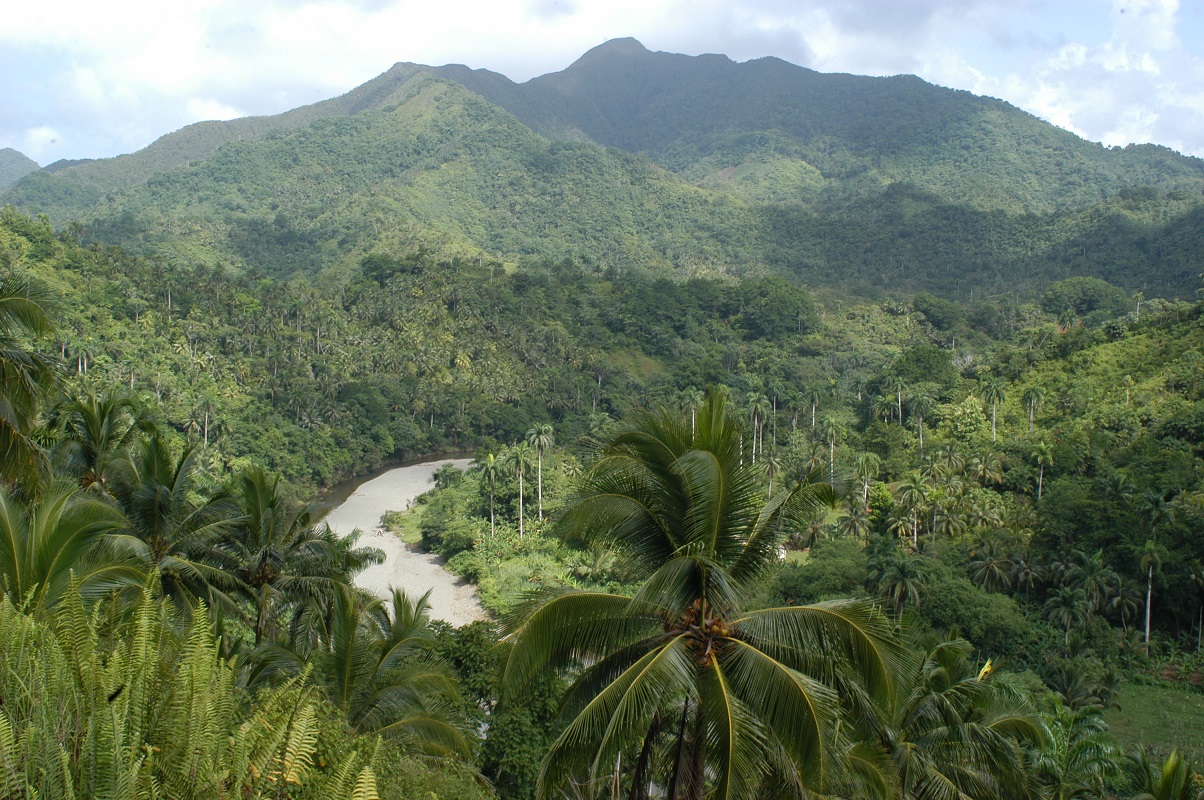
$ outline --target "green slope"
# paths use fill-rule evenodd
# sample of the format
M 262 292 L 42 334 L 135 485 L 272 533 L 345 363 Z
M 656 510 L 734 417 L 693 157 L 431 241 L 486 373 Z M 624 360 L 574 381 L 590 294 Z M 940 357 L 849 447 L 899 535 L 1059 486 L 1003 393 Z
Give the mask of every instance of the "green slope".
M 34 161 L 18 151 L 11 148 L 1 148 L 0 153 L 0 189 L 3 189 L 15 183 L 23 177 L 39 169 L 39 165 Z
M 279 274 L 355 262 L 372 248 L 409 249 L 420 247 L 465 256 L 486 252 L 513 259 L 529 255 L 586 257 L 605 264 L 688 270 L 694 265 L 737 262 L 738 251 L 727 243 L 752 226 L 749 213 L 737 202 L 705 192 L 641 158 L 587 144 L 556 143 L 540 137 L 504 111 L 454 83 L 419 72 L 396 90 L 393 104 L 353 116 L 324 118 L 295 131 L 276 131 L 258 140 L 227 143 L 208 160 L 183 169 L 161 173 L 100 205 L 89 223 L 89 233 L 100 238 L 130 242 L 194 263 L 235 262 Z

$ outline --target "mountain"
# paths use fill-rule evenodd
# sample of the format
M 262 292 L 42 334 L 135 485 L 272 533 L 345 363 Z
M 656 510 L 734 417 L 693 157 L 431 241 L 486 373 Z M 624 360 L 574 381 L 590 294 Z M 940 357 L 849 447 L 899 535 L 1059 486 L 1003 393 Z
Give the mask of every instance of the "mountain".
M 490 71 L 402 63 L 343 96 L 281 114 L 188 126 L 134 154 L 30 174 L 0 197 L 0 202 L 84 223 L 89 236 L 196 263 L 241 265 L 274 274 L 352 267 L 373 251 L 435 250 L 449 256 L 574 259 L 601 267 L 691 274 L 778 272 L 812 284 L 831 284 L 862 292 L 929 290 L 950 297 L 1025 289 L 1077 274 L 1099 276 L 1125 287 L 1164 294 L 1193 292 L 1204 245 L 1199 229 L 1204 162 L 1151 144 L 1112 150 L 1080 139 L 1003 102 L 938 87 L 911 76 L 883 78 L 820 74 L 771 57 L 738 64 L 721 55 L 688 56 L 651 52 L 630 38 L 599 45 L 563 71 L 518 84 Z
M 7 188 L 26 175 L 39 169 L 39 164 L 13 148 L 1 148 L 0 153 L 0 189 Z

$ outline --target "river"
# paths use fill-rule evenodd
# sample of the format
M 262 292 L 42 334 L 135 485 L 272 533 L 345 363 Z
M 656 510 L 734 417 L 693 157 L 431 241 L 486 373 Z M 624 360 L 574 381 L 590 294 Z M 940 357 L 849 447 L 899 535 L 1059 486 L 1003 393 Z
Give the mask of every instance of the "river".
M 430 589 L 431 617 L 446 621 L 457 627 L 487 617 L 479 603 L 474 586 L 443 568 L 443 559 L 433 554 L 420 552 L 385 531 L 380 524 L 381 516 L 388 511 L 405 509 L 410 501 L 433 487 L 433 475 L 438 468 L 449 463 L 462 469 L 472 462 L 467 458 L 445 458 L 389 468 L 371 476 L 342 484 L 334 489 L 317 509 L 330 508 L 324 519 L 337 535 L 346 536 L 356 529 L 363 531 L 359 544 L 380 548 L 387 556 L 382 564 L 370 566 L 354 578 L 355 585 L 381 597 L 388 598 L 391 585 L 405 589 L 410 596 L 415 598 Z

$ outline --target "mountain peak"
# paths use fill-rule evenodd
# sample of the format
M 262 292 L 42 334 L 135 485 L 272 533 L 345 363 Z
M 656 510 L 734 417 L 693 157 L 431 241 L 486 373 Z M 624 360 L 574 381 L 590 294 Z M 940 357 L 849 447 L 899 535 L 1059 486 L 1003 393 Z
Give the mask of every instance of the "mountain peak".
M 576 60 L 572 66 L 576 66 L 604 59 L 629 58 L 642 56 L 651 53 L 640 41 L 632 37 L 625 37 L 609 40 L 589 50 Z
M 37 163 L 20 152 L 12 148 L 0 148 L 0 190 L 14 183 L 25 175 L 38 170 L 40 167 Z

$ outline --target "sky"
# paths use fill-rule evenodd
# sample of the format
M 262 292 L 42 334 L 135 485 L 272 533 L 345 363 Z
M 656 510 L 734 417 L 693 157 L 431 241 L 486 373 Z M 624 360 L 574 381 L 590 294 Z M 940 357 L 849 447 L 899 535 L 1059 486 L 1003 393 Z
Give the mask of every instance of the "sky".
M 26 1 L 7 5 L 0 29 L 0 146 L 15 148 L 43 165 L 59 159 L 106 157 L 139 149 L 192 121 L 277 113 L 346 92 L 402 61 L 434 65 L 457 63 L 494 70 L 518 82 L 563 69 L 587 50 L 612 38 L 634 36 L 650 49 L 689 54 L 722 53 L 739 62 L 771 55 L 814 70 L 869 75 L 914 74 L 936 84 L 1000 98 L 1090 140 L 1110 145 L 1151 142 L 1204 158 L 1204 0 L 180 0 L 60 0 L 49 7 Z

